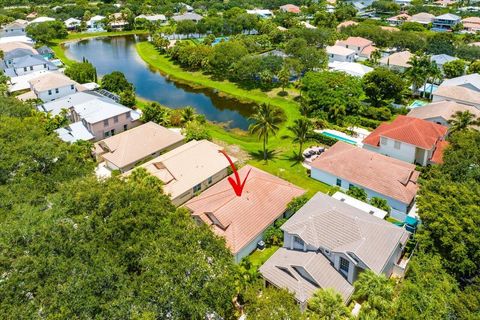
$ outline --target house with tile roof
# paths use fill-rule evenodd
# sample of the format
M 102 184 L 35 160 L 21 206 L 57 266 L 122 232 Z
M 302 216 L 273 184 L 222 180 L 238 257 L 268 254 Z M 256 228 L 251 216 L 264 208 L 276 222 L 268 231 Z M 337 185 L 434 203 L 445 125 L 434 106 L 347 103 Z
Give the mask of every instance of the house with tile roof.
M 284 12 L 293 13 L 297 14 L 301 12 L 300 7 L 297 6 L 292 4 L 287 4 L 280 6 L 279 9 Z
M 197 194 L 211 187 L 224 178 L 229 174 L 229 163 L 225 157 L 219 151 L 224 149 L 222 147 L 207 140 L 192 140 L 139 166 L 146 169 L 149 173 L 162 181 L 163 185 L 164 193 L 170 196 L 173 204 L 179 206 L 192 198 Z M 238 161 L 233 157 L 231 157 L 233 162 Z M 128 171 L 125 175 L 129 175 L 132 171 Z
M 381 58 L 379 62 L 380 65 L 396 71 L 403 72 L 410 67 L 410 60 L 413 56 L 413 54 L 408 51 L 403 51 L 401 52 L 397 52 L 385 57 Z
M 56 99 L 61 98 L 79 91 L 80 85 L 66 76 L 61 73 L 55 72 L 50 72 L 29 81 L 31 90 L 37 98 L 45 102 L 51 101 Z
M 345 21 L 338 24 L 336 28 L 338 32 L 339 31 L 343 28 L 349 27 L 350 26 L 354 26 L 358 25 L 358 23 L 354 21 L 350 20 L 346 21 Z
M 407 116 L 425 120 L 448 127 L 449 127 L 448 121 L 453 117 L 456 112 L 463 112 L 467 111 L 473 114 L 476 118 L 480 118 L 480 110 L 473 106 L 463 104 L 453 101 L 449 101 L 445 100 L 431 103 L 424 106 L 419 107 L 411 109 Z
M 94 144 L 94 155 L 99 163 L 105 161 L 107 167 L 112 170 L 119 170 L 123 172 L 130 170 L 138 164 L 148 158 L 154 158 L 179 146 L 184 144 L 184 136 L 180 134 L 153 122 L 149 122 L 134 128 L 109 137 Z
M 470 89 L 465 86 L 461 85 L 446 85 L 442 84 L 438 89 L 433 92 L 432 102 L 447 101 L 455 101 L 455 102 L 468 105 L 473 106 L 480 110 L 480 92 L 476 90 Z
M 304 194 L 305 190 L 275 176 L 254 167 L 247 165 L 237 171 L 241 180 L 246 179 L 243 191 L 241 196 L 237 196 L 226 178 L 186 203 L 185 207 L 191 211 L 192 215 L 196 221 L 209 225 L 217 235 L 225 238 L 228 247 L 234 256 L 237 263 L 256 249 L 258 242 L 262 240 L 265 230 L 277 220 L 288 216 L 287 207 L 288 203 L 294 198 Z
M 435 16 L 432 14 L 424 12 L 420 12 L 422 13 L 418 13 L 411 16 L 410 22 L 416 22 L 425 25 L 432 23 Z
M 368 47 L 373 46 L 373 42 L 372 41 L 365 38 L 359 37 L 348 37 L 347 39 L 343 40 L 338 40 L 336 43 L 337 46 L 341 46 L 350 49 L 354 50 L 357 55 L 359 55 L 364 49 Z
M 377 274 L 383 274 L 388 277 L 394 274 L 400 273 L 404 270 L 399 264 L 410 234 L 404 229 L 386 221 L 378 218 L 322 193 L 317 193 L 281 227 L 284 234 L 284 245 L 273 254 L 260 268 L 260 272 L 266 282 L 280 288 L 286 289 L 294 294 L 302 309 L 305 309 L 308 299 L 319 289 L 332 288 L 341 295 L 345 303 L 349 301 L 354 290 L 353 285 L 360 273 L 366 270 L 371 270 Z
M 475 32 L 480 31 L 480 17 L 468 17 L 463 19 L 462 18 L 461 22 L 463 26 L 464 30 L 471 32 Z
M 28 22 L 24 20 L 16 20 L 3 26 L 2 27 L 0 31 L 0 36 L 3 37 L 19 36 L 23 36 L 27 35 L 25 30 L 28 24 Z
M 335 61 L 340 62 L 354 62 L 355 58 L 355 50 L 346 48 L 347 47 L 336 45 L 332 46 L 327 46 L 326 48 L 326 52 L 330 63 Z
M 474 74 L 470 74 L 457 77 L 449 79 L 445 79 L 441 84 L 440 87 L 451 86 L 459 86 L 478 92 L 480 92 L 480 75 L 477 73 L 472 73 Z
M 450 13 L 448 13 L 435 17 L 432 22 L 432 30 L 444 31 L 448 30 L 452 30 L 455 26 L 461 22 L 461 17 Z
M 347 143 L 339 141 L 315 159 L 311 165 L 311 177 L 332 186 L 337 186 L 344 190 L 347 190 L 354 186 L 364 189 L 367 194 L 368 198 L 379 197 L 386 200 L 391 208 L 390 215 L 396 219 L 403 221 L 406 217 L 407 213 L 411 210 L 415 202 L 415 198 L 418 188 L 417 181 L 419 174 L 415 169 L 415 165 L 365 149 L 357 147 Z
M 405 13 L 401 13 L 401 14 L 388 18 L 386 20 L 389 24 L 394 26 L 398 26 L 411 19 L 411 16 Z
M 363 148 L 375 152 L 404 161 L 424 166 L 430 164 L 430 161 L 437 149 L 438 142 L 444 141 L 448 130 L 447 127 L 421 119 L 400 115 L 395 120 L 390 123 L 384 122 L 367 136 L 363 141 Z

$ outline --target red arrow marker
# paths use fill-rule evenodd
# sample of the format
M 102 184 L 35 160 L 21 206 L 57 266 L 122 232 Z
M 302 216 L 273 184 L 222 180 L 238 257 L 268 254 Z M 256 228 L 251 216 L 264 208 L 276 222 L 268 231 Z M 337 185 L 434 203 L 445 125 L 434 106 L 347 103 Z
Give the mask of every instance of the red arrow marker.
M 231 167 L 235 176 L 235 181 L 232 177 L 228 177 L 228 179 L 227 179 L 231 185 L 236 195 L 240 197 L 242 194 L 246 181 L 251 170 L 251 169 L 248 171 L 242 183 L 240 180 L 240 178 L 237 170 L 233 162 L 224 150 L 219 150 L 219 153 L 222 153 L 226 158 L 230 164 Z

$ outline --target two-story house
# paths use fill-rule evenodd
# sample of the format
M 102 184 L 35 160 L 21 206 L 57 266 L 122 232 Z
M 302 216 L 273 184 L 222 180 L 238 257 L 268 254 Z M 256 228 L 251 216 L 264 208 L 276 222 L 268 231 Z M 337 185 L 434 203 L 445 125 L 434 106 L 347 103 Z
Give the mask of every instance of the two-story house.
M 27 21 L 18 19 L 19 20 L 16 20 L 11 23 L 9 23 L 2 27 L 0 33 L 1 37 L 26 36 L 26 32 L 25 30 L 28 23 Z
M 267 283 L 280 288 L 284 288 L 295 294 L 296 300 L 300 303 L 301 309 L 305 309 L 308 300 L 316 290 L 331 288 L 341 295 L 345 303 L 349 301 L 354 290 L 353 284 L 363 270 L 371 270 L 377 274 L 383 274 L 389 278 L 392 274 L 403 275 L 404 269 L 399 263 L 410 235 L 406 230 L 386 221 L 375 217 L 343 202 L 322 193 L 317 193 L 281 227 L 284 233 L 284 245 L 273 254 L 260 268 L 261 275 Z
M 432 30 L 442 31 L 446 31 L 451 30 L 458 24 L 461 22 L 461 17 L 450 13 L 447 13 L 433 18 L 432 25 Z
M 362 51 L 371 46 L 373 46 L 373 42 L 372 41 L 365 38 L 359 37 L 349 37 L 345 40 L 337 40 L 336 45 L 342 46 L 346 48 L 354 50 L 357 55 L 361 55 Z
M 31 90 L 33 95 L 44 102 L 50 101 L 70 95 L 77 92 L 79 87 L 79 84 L 61 73 L 52 72 L 33 79 L 29 81 Z
M 333 61 L 344 62 L 354 62 L 356 53 L 355 50 L 346 48 L 347 47 L 336 45 L 332 46 L 328 46 L 326 47 L 326 51 L 328 56 L 329 62 L 335 62 Z
M 442 125 L 434 123 L 421 119 L 400 115 L 395 120 L 390 123 L 383 123 L 367 136 L 363 141 L 363 148 L 375 152 L 407 162 L 424 166 L 431 164 L 431 159 L 438 150 L 437 145 L 445 140 L 448 128 Z
M 417 181 L 419 174 L 415 169 L 415 165 L 390 157 L 351 145 L 347 143 L 339 141 L 315 159 L 311 164 L 311 177 L 332 186 L 337 186 L 344 190 L 348 190 L 353 186 L 364 189 L 367 194 L 368 198 L 377 197 L 385 199 L 391 208 L 390 215 L 397 220 L 404 221 L 407 215 L 414 206 L 415 198 L 418 188 Z
M 259 242 L 263 240 L 265 230 L 274 223 L 277 219 L 284 218 L 290 215 L 287 209 L 288 203 L 294 198 L 305 194 L 304 190 L 280 178 L 254 167 L 247 165 L 238 170 L 240 180 L 245 181 L 242 194 L 237 196 L 228 180 L 236 178 L 233 174 L 229 177 L 224 179 L 187 202 L 184 206 L 189 209 L 197 222 L 209 225 L 216 234 L 224 238 L 237 263 L 256 249 Z
M 2 62 L 2 68 L 4 73 L 12 77 L 20 76 L 38 71 L 55 71 L 59 68 L 49 61 L 45 59 L 42 55 L 38 54 L 28 54 L 28 49 L 17 49 L 13 51 L 8 53 L 5 58 Z

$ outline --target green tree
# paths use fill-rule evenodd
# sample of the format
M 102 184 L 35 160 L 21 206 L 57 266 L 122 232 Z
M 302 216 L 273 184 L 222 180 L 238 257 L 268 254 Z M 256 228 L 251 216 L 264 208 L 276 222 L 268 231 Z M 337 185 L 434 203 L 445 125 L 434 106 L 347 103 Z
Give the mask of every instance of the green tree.
M 394 282 L 383 275 L 378 275 L 370 270 L 362 271 L 354 285 L 355 287 L 353 298 L 363 305 L 360 311 L 359 319 L 388 319 L 393 317 L 393 306 L 392 302 L 394 295 L 394 290 L 395 286 Z
M 346 193 L 350 196 L 359 200 L 366 202 L 368 196 L 365 190 L 362 188 L 354 186 L 351 186 Z
M 280 83 L 282 88 L 282 92 L 285 93 L 285 89 L 288 85 L 290 80 L 290 71 L 288 68 L 284 67 L 280 70 L 280 71 L 278 75 L 278 79 Z
M 167 38 L 163 36 L 159 33 L 154 33 L 151 41 L 153 45 L 157 48 L 163 53 L 165 53 L 167 50 L 170 44 L 170 42 Z
M 249 53 L 242 43 L 238 41 L 230 40 L 232 41 L 222 42 L 214 46 L 211 55 L 208 60 L 210 65 L 211 70 L 216 76 L 226 75 L 233 64 L 238 61 L 243 57 Z
M 468 111 L 456 111 L 452 117 L 452 118 L 448 120 L 450 127 L 449 131 L 451 135 L 452 134 L 456 132 L 465 130 L 475 125 L 480 125 L 480 119 L 476 119 L 474 114 Z
M 431 67 L 431 64 L 429 56 L 423 55 L 415 55 L 409 60 L 410 67 L 407 69 L 406 74 L 412 84 L 414 94 L 418 94 L 420 89 L 425 83 L 428 77 L 429 71 Z
M 386 68 L 377 68 L 366 74 L 362 80 L 362 84 L 366 95 L 375 107 L 379 107 L 385 105 L 392 100 L 396 100 L 397 102 L 402 99 L 402 94 L 405 89 L 405 85 L 403 79 L 397 74 Z
M 289 126 L 288 129 L 293 133 L 292 142 L 299 144 L 299 151 L 297 157 L 298 160 L 303 160 L 303 145 L 308 142 L 311 136 L 312 130 L 312 124 L 309 119 L 305 118 L 295 119 L 293 126 Z
M 378 197 L 373 197 L 369 200 L 369 204 L 371 204 L 371 205 L 387 212 L 388 213 L 390 213 L 391 209 L 391 208 L 388 203 L 388 201 L 382 198 Z
M 152 121 L 163 126 L 170 126 L 170 110 L 156 102 L 151 103 L 146 105 L 142 110 L 142 114 L 141 119 L 143 122 L 147 122 Z
M 136 101 L 136 97 L 135 92 L 131 89 L 126 89 L 128 90 L 123 90 L 120 94 L 120 103 L 128 107 L 132 107 L 135 105 Z
M 292 199 L 287 205 L 287 211 L 293 214 L 295 213 L 308 202 L 308 198 L 305 196 L 300 196 Z
M 27 26 L 26 31 L 27 35 L 39 43 L 45 44 L 49 44 L 52 40 L 57 39 L 65 39 L 68 35 L 65 24 L 61 21 L 49 21 L 47 22 L 37 23 L 31 24 Z
M 476 73 L 480 73 L 480 60 L 476 60 L 470 64 L 468 68 L 468 72 L 466 73 L 471 74 Z
M 443 65 L 443 70 L 447 78 L 453 78 L 458 77 L 464 75 L 466 69 L 466 65 L 464 60 L 459 59 L 451 61 L 447 62 Z
M 265 319 L 276 320 L 299 319 L 301 318 L 301 313 L 297 303 L 296 302 L 293 295 L 286 290 L 269 287 L 264 288 L 250 287 L 245 294 L 246 305 L 245 310 L 248 319 Z
M 101 84 L 103 89 L 107 90 L 114 93 L 119 94 L 124 91 L 130 90 L 134 90 L 134 88 L 132 84 L 128 82 L 128 81 L 123 73 L 119 71 L 114 71 L 111 73 L 103 76 L 101 80 Z
M 350 312 L 347 307 L 346 307 L 342 298 L 339 294 L 332 289 L 328 288 L 329 289 L 319 289 L 315 291 L 313 295 L 308 301 L 308 305 L 307 314 L 314 319 L 339 320 L 345 320 L 350 319 Z
M 440 54 L 455 55 L 455 48 L 453 36 L 451 33 L 443 32 L 437 32 L 432 34 L 432 35 L 428 37 L 427 45 L 426 49 L 428 53 L 433 55 Z
M 181 112 L 181 122 L 184 124 L 186 124 L 195 120 L 196 118 L 196 109 L 190 106 L 186 106 L 188 107 L 183 108 Z
M 270 134 L 274 135 L 279 129 L 279 126 L 283 119 L 280 109 L 275 108 L 268 104 L 262 104 L 258 106 L 257 105 L 255 113 L 250 117 L 253 121 L 248 130 L 253 134 L 257 134 L 259 138 L 263 140 L 263 156 L 264 160 L 267 160 L 267 148 L 268 141 Z
M 89 62 L 74 62 L 65 69 L 65 74 L 73 80 L 77 82 L 82 83 L 95 82 L 96 78 L 96 70 L 94 66 Z
M 187 142 L 193 140 L 211 140 L 212 138 L 210 133 L 206 127 L 198 122 L 199 121 L 189 121 L 191 122 L 187 122 L 183 130 L 182 131 L 185 136 L 185 138 Z

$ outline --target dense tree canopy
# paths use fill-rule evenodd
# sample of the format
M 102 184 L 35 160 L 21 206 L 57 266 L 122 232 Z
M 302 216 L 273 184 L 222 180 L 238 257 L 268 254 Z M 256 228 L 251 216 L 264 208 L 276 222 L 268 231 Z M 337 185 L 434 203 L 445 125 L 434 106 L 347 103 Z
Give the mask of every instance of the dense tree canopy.
M 65 74 L 73 80 L 78 82 L 82 84 L 90 82 L 96 82 L 97 78 L 96 68 L 90 63 L 85 61 L 86 62 L 75 62 L 68 66 L 65 71 Z
M 68 34 L 65 25 L 62 21 L 49 21 L 47 22 L 37 23 L 31 24 L 27 26 L 26 31 L 27 35 L 36 41 L 40 43 L 48 44 L 51 40 L 56 39 L 62 39 L 66 38 Z

